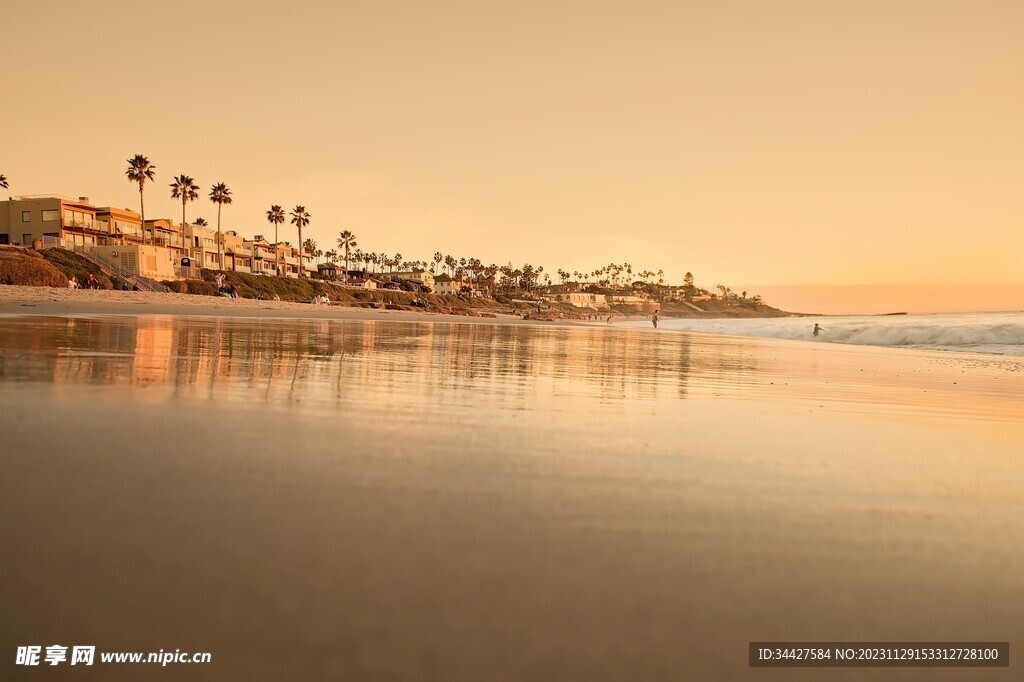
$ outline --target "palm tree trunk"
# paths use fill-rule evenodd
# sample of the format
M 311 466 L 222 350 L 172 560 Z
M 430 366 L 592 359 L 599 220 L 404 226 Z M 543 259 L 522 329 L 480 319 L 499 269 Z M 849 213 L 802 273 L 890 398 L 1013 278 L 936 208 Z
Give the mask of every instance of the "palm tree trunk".
M 298 241 L 299 245 L 298 266 L 298 276 L 300 279 L 304 277 L 303 247 L 302 244 L 302 227 L 300 222 L 297 227 L 298 227 Z
M 218 203 L 217 237 L 218 255 L 218 270 L 223 271 L 223 256 L 222 251 L 221 228 L 221 212 L 222 204 Z
M 279 223 L 275 220 L 275 241 L 274 245 L 275 255 L 275 265 L 276 269 L 275 276 L 281 276 L 280 260 L 280 256 L 279 251 L 277 247 L 278 241 L 278 227 Z
M 186 209 L 186 200 L 183 196 L 182 220 L 181 229 L 183 238 L 185 233 Z
M 141 181 L 139 185 L 140 199 L 140 207 L 141 225 L 143 240 L 143 244 L 145 244 L 145 228 L 144 205 L 143 184 Z
M 344 281 L 347 285 L 348 280 L 349 262 L 349 248 L 346 243 L 345 250 L 345 274 Z

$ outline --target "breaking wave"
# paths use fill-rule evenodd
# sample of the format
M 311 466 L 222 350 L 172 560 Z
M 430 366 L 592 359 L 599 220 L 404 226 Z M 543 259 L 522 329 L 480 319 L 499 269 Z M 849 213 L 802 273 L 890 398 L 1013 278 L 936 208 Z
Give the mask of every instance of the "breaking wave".
M 990 314 L 875 316 L 729 320 L 664 320 L 663 327 L 679 330 L 859 345 L 918 348 L 1019 356 L 1024 356 L 1024 313 Z M 816 321 L 824 328 L 819 337 L 814 337 L 812 331 Z

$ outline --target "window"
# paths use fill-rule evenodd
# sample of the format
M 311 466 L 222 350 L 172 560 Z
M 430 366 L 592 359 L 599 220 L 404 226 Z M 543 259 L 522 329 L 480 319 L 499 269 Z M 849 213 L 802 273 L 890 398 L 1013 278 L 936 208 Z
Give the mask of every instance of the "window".
M 22 222 L 25 223 L 31 222 L 31 211 L 22 211 Z
M 60 211 L 56 209 L 51 209 L 47 210 L 42 210 L 41 217 L 41 221 L 56 221 L 59 219 Z

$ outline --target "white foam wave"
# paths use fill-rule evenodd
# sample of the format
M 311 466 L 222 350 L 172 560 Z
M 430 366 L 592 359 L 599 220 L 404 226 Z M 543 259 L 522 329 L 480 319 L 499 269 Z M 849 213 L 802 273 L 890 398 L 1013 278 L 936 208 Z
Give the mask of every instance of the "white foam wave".
M 1009 355 L 1024 355 L 1024 314 L 1010 313 L 1006 314 L 983 314 L 810 318 L 757 319 L 737 320 L 665 320 L 663 326 L 672 329 L 820 342 L 878 346 L 909 347 Z M 813 336 L 813 327 L 816 321 L 824 328 L 818 337 Z

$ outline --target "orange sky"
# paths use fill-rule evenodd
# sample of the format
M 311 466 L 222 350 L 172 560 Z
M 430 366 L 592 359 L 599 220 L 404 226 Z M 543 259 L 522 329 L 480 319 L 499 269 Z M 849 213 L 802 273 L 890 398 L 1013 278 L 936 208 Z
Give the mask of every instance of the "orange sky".
M 137 207 L 137 194 L 122 176 L 127 157 L 144 152 L 158 166 L 158 184 L 147 195 L 147 216 L 181 214 L 166 188 L 173 174 L 188 173 L 204 186 L 224 180 L 237 197 L 223 224 L 246 235 L 268 231 L 263 215 L 270 203 L 304 204 L 313 216 L 311 234 L 326 250 L 340 229 L 354 230 L 362 248 L 426 260 L 435 251 L 500 263 L 511 260 L 573 270 L 627 261 L 637 270 L 663 268 L 671 281 L 692 270 L 699 284 L 754 284 L 1024 285 L 1024 39 L 1024 3 L 1014 0 L 598 2 L 200 2 L 153 3 L 57 0 L 6 6 L 4 51 L 7 102 L 0 112 L 0 170 L 10 178 L 12 194 L 89 195 L 96 203 Z M 212 219 L 216 212 L 203 200 L 189 213 Z

